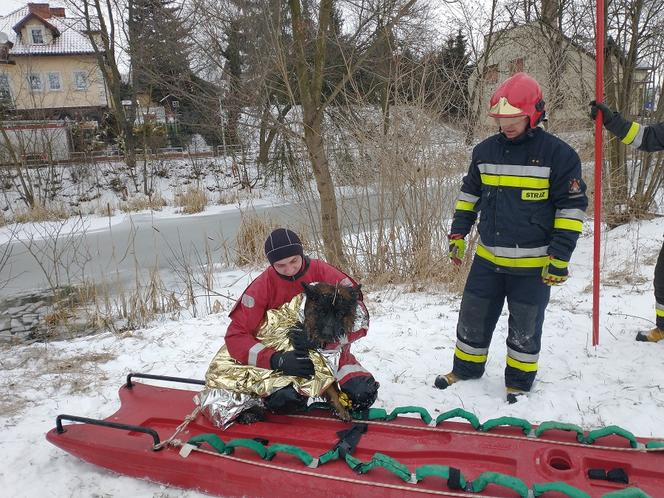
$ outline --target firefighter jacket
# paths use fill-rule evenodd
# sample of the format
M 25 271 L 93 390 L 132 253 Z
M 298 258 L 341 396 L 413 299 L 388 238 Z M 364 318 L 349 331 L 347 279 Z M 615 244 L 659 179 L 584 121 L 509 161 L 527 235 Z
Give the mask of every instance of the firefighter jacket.
M 261 343 L 256 337 L 257 332 L 266 315 L 266 311 L 276 309 L 289 302 L 297 295 L 303 292 L 302 283 L 324 282 L 334 285 L 358 286 L 356 282 L 338 269 L 321 260 L 305 258 L 305 266 L 296 277 L 283 277 L 271 266 L 261 273 L 246 289 L 229 314 L 231 321 L 225 336 L 225 342 L 230 356 L 240 363 L 270 370 L 270 357 L 277 351 Z M 364 369 L 350 351 L 350 343 L 366 335 L 368 328 L 368 311 L 366 324 L 344 337 L 338 344 L 326 344 L 326 349 L 340 348 L 339 368 L 335 376 L 341 385 L 352 377 L 371 374 Z M 358 304 L 366 311 L 361 293 Z
M 562 261 L 569 261 L 581 231 L 587 205 L 586 188 L 581 176 L 581 165 L 578 155 L 569 145 L 540 128 L 535 128 L 513 141 L 500 134 L 494 135 L 477 145 L 473 150 L 470 168 L 464 179 L 456 205 L 451 233 L 465 236 L 469 233 L 479 214 L 479 241 L 476 256 L 499 271 L 517 274 L 538 274 L 551 256 Z
M 614 113 L 612 119 L 605 125 L 607 129 L 618 136 L 622 142 L 635 148 L 643 151 L 652 152 L 664 150 L 664 122 L 659 123 L 648 126 L 642 125 L 636 122 L 631 122 L 626 120 L 618 113 Z

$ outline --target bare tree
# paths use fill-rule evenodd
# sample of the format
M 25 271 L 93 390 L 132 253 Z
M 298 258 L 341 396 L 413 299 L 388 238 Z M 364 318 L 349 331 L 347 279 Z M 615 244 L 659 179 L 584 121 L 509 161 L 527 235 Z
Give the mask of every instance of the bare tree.
M 123 98 L 127 89 L 123 84 L 120 68 L 120 58 L 124 52 L 120 44 L 121 38 L 117 28 L 124 25 L 125 19 L 123 10 L 125 6 L 122 0 L 72 0 L 71 5 L 82 17 L 85 23 L 88 36 L 95 53 L 98 64 L 111 97 L 112 108 L 115 130 L 124 153 L 124 159 L 138 191 L 138 186 L 136 179 L 136 138 L 134 132 L 134 125 L 136 114 L 136 97 L 130 90 L 129 99 L 132 103 L 127 106 L 123 105 Z

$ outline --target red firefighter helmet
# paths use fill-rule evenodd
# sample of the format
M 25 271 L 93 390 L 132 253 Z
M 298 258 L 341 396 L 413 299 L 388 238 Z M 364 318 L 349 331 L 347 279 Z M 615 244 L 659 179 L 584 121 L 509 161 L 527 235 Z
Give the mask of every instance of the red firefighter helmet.
M 490 100 L 489 116 L 499 118 L 526 116 L 530 117 L 530 127 L 533 128 L 541 121 L 544 116 L 545 110 L 545 104 L 542 98 L 542 91 L 537 81 L 533 78 L 525 73 L 520 72 L 515 74 L 503 82 L 496 90 Z

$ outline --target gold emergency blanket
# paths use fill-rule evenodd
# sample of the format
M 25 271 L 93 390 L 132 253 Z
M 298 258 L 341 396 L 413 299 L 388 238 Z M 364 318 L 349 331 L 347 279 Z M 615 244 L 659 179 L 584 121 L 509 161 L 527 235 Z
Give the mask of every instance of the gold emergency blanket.
M 238 363 L 230 356 L 225 344 L 214 357 L 205 375 L 206 389 L 221 389 L 231 391 L 236 394 L 245 394 L 263 397 L 291 384 L 300 394 L 310 397 L 319 397 L 335 380 L 334 374 L 323 355 L 315 350 L 310 350 L 309 355 L 316 371 L 312 379 L 285 375 L 281 372 Z M 257 339 L 264 345 L 280 351 L 288 351 L 293 350 L 287 334 L 288 330 L 298 322 L 302 321 L 303 317 L 305 294 L 299 294 L 289 302 L 276 309 L 267 311 L 266 316 L 257 333 Z

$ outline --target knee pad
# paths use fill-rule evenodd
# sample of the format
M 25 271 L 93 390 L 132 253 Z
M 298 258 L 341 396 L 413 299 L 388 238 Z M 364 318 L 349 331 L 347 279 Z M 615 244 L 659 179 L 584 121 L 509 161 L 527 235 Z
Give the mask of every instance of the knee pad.
M 290 385 L 280 389 L 268 396 L 264 400 L 266 409 L 274 413 L 281 414 L 285 414 L 303 411 L 307 405 L 307 397 L 300 394 Z
M 371 376 L 358 376 L 350 379 L 340 386 L 342 391 L 347 394 L 352 403 L 352 410 L 361 410 L 369 408 L 376 400 L 379 386 L 379 383 Z

